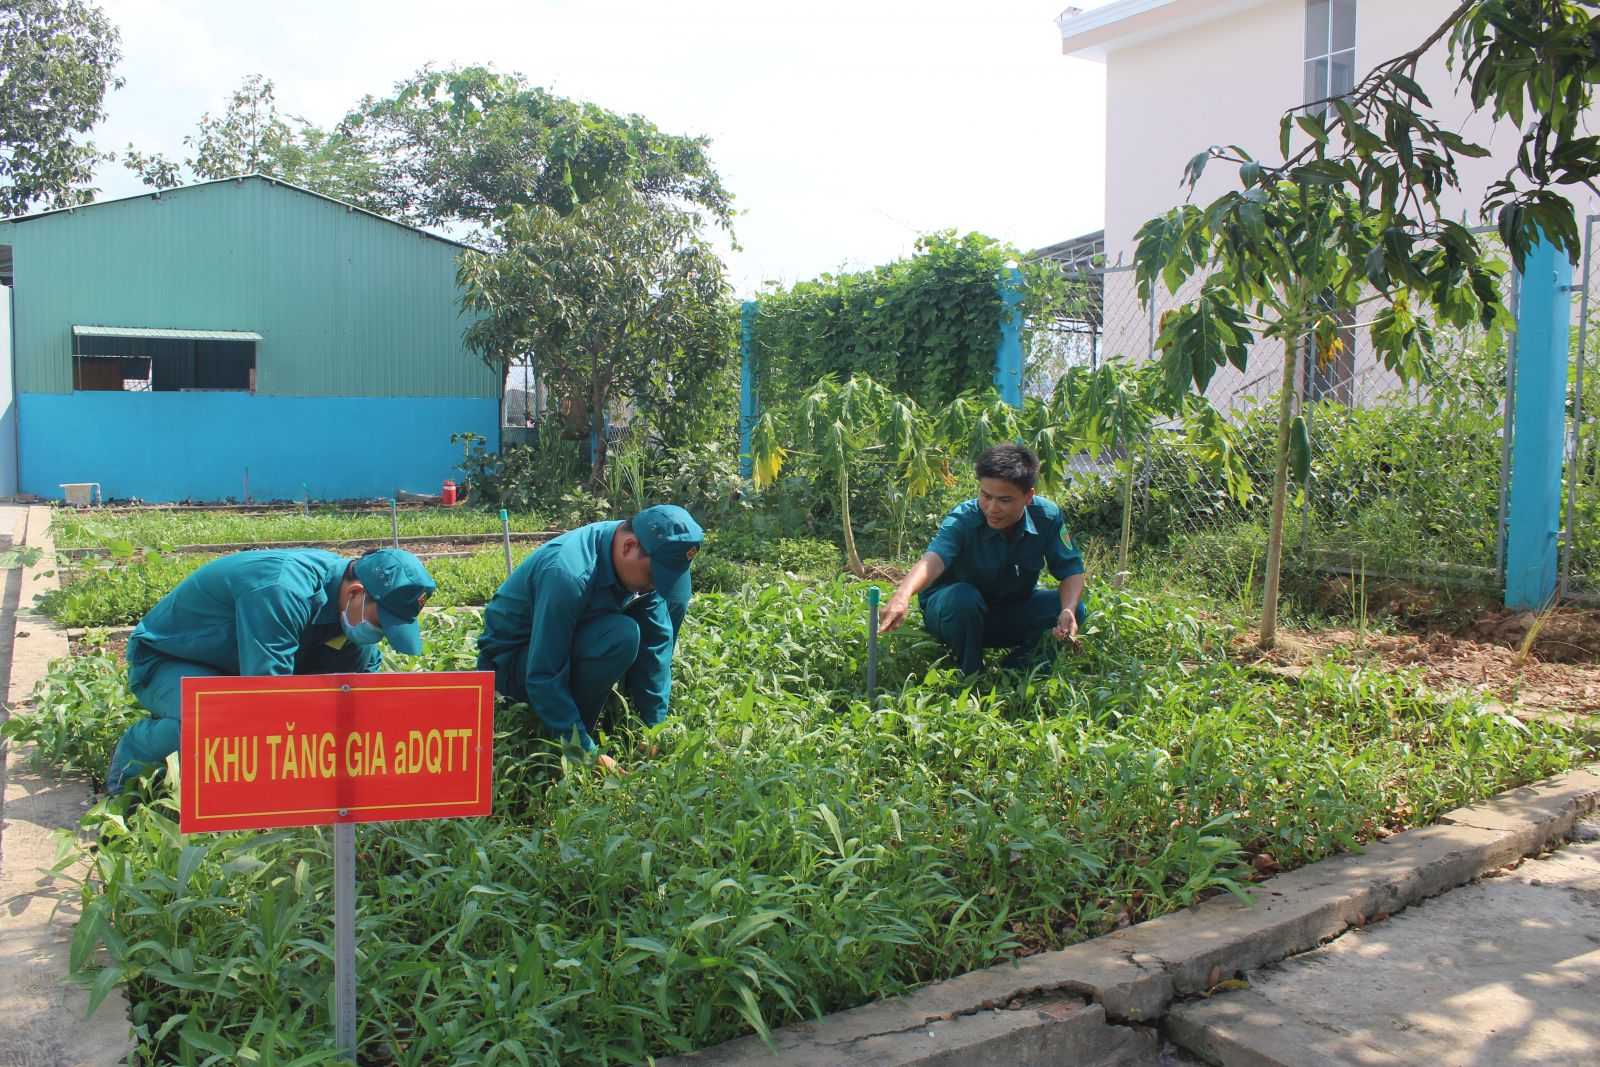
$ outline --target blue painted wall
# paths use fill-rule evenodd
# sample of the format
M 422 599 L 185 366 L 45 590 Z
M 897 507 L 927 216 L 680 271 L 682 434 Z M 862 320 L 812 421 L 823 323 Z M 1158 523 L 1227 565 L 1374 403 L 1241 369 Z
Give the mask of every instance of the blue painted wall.
M 100 482 L 104 499 L 135 497 L 152 502 L 242 498 L 246 466 L 253 500 L 299 499 L 303 482 L 315 499 L 389 497 L 396 489 L 437 493 L 444 479 L 458 477 L 463 448 L 450 442 L 451 433 L 471 430 L 498 444 L 498 398 L 446 397 L 416 398 L 370 397 L 318 398 L 270 397 L 239 392 L 85 393 L 22 393 L 19 399 L 21 490 L 47 498 L 61 498 L 60 482 Z

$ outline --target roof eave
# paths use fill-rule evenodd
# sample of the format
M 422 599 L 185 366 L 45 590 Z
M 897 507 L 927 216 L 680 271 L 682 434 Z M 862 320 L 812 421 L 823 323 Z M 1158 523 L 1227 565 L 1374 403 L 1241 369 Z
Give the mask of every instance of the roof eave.
M 1166 36 L 1270 1 L 1266 0 L 1116 0 L 1100 8 L 1087 12 L 1069 8 L 1056 20 L 1061 32 L 1063 55 L 1103 62 L 1111 53 L 1142 42 Z
M 82 204 L 53 208 L 22 215 L 0 218 L 0 225 L 19 224 L 57 215 L 74 213 L 112 204 L 125 203 L 143 199 L 160 200 L 162 196 L 210 186 L 249 181 L 259 181 L 271 186 L 277 186 L 344 207 L 348 210 L 410 231 L 421 236 L 469 251 L 477 250 L 470 245 L 372 211 L 306 187 L 262 173 L 250 173 L 214 179 Z

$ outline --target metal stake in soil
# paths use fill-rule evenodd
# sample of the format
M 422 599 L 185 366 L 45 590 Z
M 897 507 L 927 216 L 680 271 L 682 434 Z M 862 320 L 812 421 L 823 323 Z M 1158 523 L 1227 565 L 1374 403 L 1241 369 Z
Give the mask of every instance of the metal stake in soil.
M 392 532 L 394 547 L 400 548 L 400 540 L 398 531 L 397 502 L 396 498 L 392 497 L 390 503 Z
M 302 483 L 302 500 L 303 516 L 309 516 L 309 492 L 306 483 Z
M 500 516 L 502 527 L 507 575 L 509 577 L 513 569 L 511 544 L 508 513 L 506 509 L 500 509 Z
M 875 704 L 877 677 L 879 607 L 880 590 L 876 585 L 868 588 L 868 614 L 867 623 L 868 645 L 867 674 L 867 693 L 870 706 Z
M 337 823 L 334 828 L 335 935 L 334 974 L 335 1043 L 342 1061 L 356 1062 L 356 974 L 354 945 L 355 929 L 355 823 Z

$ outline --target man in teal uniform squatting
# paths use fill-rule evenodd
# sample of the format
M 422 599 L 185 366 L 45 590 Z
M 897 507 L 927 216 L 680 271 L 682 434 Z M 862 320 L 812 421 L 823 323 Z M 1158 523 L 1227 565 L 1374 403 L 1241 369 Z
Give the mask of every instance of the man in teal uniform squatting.
M 970 675 L 982 670 L 984 648 L 1014 648 L 1004 665 L 1021 666 L 1047 631 L 1059 642 L 1075 638 L 1085 618 L 1083 561 L 1064 527 L 1063 515 L 1057 505 L 1033 494 L 1039 465 L 1032 453 L 1009 443 L 986 449 L 975 464 L 980 496 L 955 506 L 944 519 L 926 551 L 897 588 L 881 614 L 879 633 L 891 632 L 904 622 L 912 595 L 919 593 L 925 628 L 951 647 L 963 672 Z M 1038 588 L 1039 574 L 1046 567 L 1058 583 L 1055 589 Z
M 703 540 L 702 530 L 682 507 L 662 505 L 647 508 L 631 520 L 592 523 L 554 538 L 523 561 L 496 592 L 484 612 L 484 631 L 479 640 L 478 669 L 494 671 L 497 691 L 514 702 L 528 702 L 550 735 L 593 755 L 598 720 L 613 686 L 625 679 L 634 710 L 648 727 L 662 723 L 669 709 L 670 663 L 691 591 L 689 567 Z M 609 756 L 600 755 L 597 762 L 608 771 L 617 766 Z
M 181 682 L 184 677 L 309 675 L 376 672 L 381 658 L 378 644 L 386 638 L 397 651 L 414 656 L 422 651 L 418 615 L 437 585 L 417 558 L 400 549 L 376 550 L 354 560 L 319 549 L 246 551 L 212 560 L 187 577 L 146 615 L 129 638 L 127 650 L 129 689 L 150 716 L 130 726 L 112 752 L 106 791 L 116 796 L 130 778 L 159 767 L 179 747 Z

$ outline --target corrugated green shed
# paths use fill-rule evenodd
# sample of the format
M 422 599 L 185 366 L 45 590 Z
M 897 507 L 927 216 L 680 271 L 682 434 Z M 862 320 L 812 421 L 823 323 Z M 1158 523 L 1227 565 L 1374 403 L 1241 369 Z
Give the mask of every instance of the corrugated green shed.
M 286 397 L 499 397 L 500 378 L 462 345 L 465 322 L 453 300 L 456 260 L 463 247 L 270 178 L 247 176 L 29 218 L 0 227 L 0 242 L 13 248 L 19 313 L 16 324 L 18 393 L 69 393 L 72 389 L 72 325 L 258 331 L 256 395 Z

